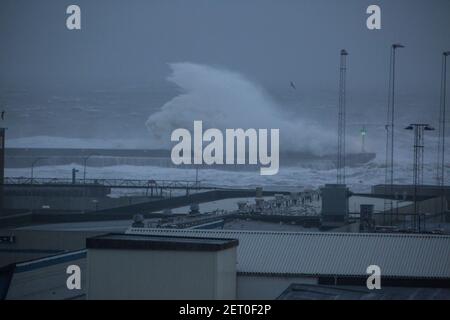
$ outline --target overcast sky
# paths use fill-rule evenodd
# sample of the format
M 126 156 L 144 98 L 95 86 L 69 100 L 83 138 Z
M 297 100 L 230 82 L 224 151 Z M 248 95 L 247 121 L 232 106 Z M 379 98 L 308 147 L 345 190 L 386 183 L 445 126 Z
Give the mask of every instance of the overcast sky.
M 241 72 L 265 86 L 277 86 L 291 80 L 296 82 L 297 86 L 327 89 L 336 86 L 339 50 L 344 47 L 350 52 L 348 80 L 351 85 L 365 89 L 386 90 L 389 53 L 389 46 L 396 41 L 408 47 L 399 52 L 398 76 L 402 89 L 429 91 L 434 94 L 438 92 L 441 57 L 442 50 L 450 50 L 450 0 L 397 0 L 393 1 L 341 0 L 141 0 L 42 0 L 36 1 L 2 0 L 0 7 L 0 85 L 9 88 L 79 88 L 91 90 L 106 88 L 143 87 L 151 83 L 163 82 L 169 71 L 167 63 L 187 61 L 220 66 Z M 78 4 L 82 11 L 82 31 L 70 31 L 65 28 L 66 8 L 70 4 Z M 382 30 L 372 32 L 366 28 L 366 8 L 371 4 L 379 4 L 382 10 Z

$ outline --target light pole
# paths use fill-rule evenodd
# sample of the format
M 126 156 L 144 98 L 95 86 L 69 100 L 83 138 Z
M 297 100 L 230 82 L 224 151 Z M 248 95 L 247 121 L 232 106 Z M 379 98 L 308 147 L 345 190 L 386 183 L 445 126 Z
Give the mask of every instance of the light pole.
M 91 154 L 83 158 L 83 184 L 86 184 L 86 168 L 88 159 L 94 155 Z
M 31 167 L 31 174 L 30 176 L 31 184 L 33 184 L 34 174 L 34 167 L 37 162 L 41 160 L 48 159 L 44 157 L 40 157 L 38 158 L 37 158 L 32 162 Z
M 94 155 L 91 154 L 83 158 L 83 201 L 83 213 L 86 212 L 87 201 L 86 182 L 86 168 L 88 159 Z
M 48 159 L 44 157 L 39 157 L 34 160 L 31 165 L 30 185 L 31 191 L 31 213 L 33 213 L 35 201 L 34 200 L 34 191 L 33 187 L 34 179 L 34 167 L 37 162 L 41 160 Z
M 416 219 L 418 216 L 418 231 L 420 232 L 421 225 L 420 218 L 420 212 L 418 212 L 417 193 L 418 186 L 423 184 L 423 170 L 424 148 L 424 131 L 431 131 L 436 130 L 428 124 L 411 124 L 404 129 L 409 130 L 414 130 L 414 160 L 413 169 L 414 173 L 413 177 L 414 191 L 414 212 L 413 225 L 416 229 Z
M 195 183 L 197 189 L 198 187 L 198 170 L 199 170 L 197 166 L 196 168 L 196 174 Z
M 387 134 L 386 147 L 385 191 L 385 194 L 387 194 L 389 190 L 389 194 L 393 194 L 394 170 L 394 136 L 395 114 L 395 90 L 396 68 L 396 50 L 399 48 L 404 48 L 404 46 L 400 44 L 394 44 L 391 46 L 390 57 L 389 84 L 388 109 L 387 121 L 386 130 Z M 392 200 L 386 201 L 385 199 L 385 213 L 388 207 L 391 215 L 393 214 L 393 204 Z
M 348 53 L 346 50 L 342 49 L 340 53 L 340 68 L 339 91 L 338 116 L 338 148 L 337 171 L 337 184 L 345 184 L 345 161 L 346 153 L 345 149 L 346 139 L 346 81 L 347 59 Z
M 444 214 L 444 201 L 445 192 L 444 188 L 445 180 L 445 145 L 446 123 L 446 107 L 447 67 L 447 58 L 450 54 L 450 50 L 442 53 L 442 57 L 441 84 L 440 97 L 439 125 L 439 131 L 437 168 L 437 183 L 441 188 L 441 203 L 440 209 L 442 222 L 444 222 L 445 217 Z

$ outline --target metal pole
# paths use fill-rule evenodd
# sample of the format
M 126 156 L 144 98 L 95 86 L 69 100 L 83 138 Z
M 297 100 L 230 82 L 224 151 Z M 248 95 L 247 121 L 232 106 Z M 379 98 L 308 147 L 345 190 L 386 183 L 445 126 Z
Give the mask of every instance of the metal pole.
M 83 183 L 86 184 L 86 172 L 87 160 L 92 156 L 94 155 L 89 155 L 83 159 L 84 161 L 83 179 Z
M 389 149 L 391 129 L 390 127 L 391 103 L 391 97 L 392 77 L 392 73 L 393 51 L 393 47 L 391 47 L 390 54 L 389 76 L 388 93 L 388 106 L 387 119 L 387 123 L 385 127 L 386 131 L 386 151 L 385 149 L 386 156 L 385 163 L 386 161 L 385 168 L 385 182 L 384 191 L 385 195 L 392 191 L 389 187 L 390 187 L 389 178 L 390 161 L 389 153 L 390 149 Z M 388 207 L 392 200 L 385 199 L 384 204 L 383 224 L 386 224 L 386 214 L 388 210 Z
M 345 149 L 346 127 L 346 87 L 346 59 L 348 52 L 343 49 L 340 53 L 340 69 L 339 92 L 338 119 L 338 148 L 337 175 L 337 184 L 345 184 Z
M 389 189 L 389 194 L 393 194 L 394 174 L 394 148 L 395 112 L 395 90 L 396 68 L 396 48 L 404 48 L 404 46 L 400 44 L 393 44 L 391 47 L 390 66 L 389 79 L 388 111 L 388 123 L 386 126 L 387 133 L 386 150 L 386 163 L 385 186 L 385 190 Z M 389 210 L 390 218 L 392 224 L 393 205 L 393 202 L 394 201 L 390 200 L 385 202 L 385 211 Z
M 31 169 L 31 177 L 30 182 L 31 182 L 30 186 L 31 190 L 31 213 L 33 213 L 34 207 L 34 200 L 33 183 L 34 169 L 34 165 L 37 160 L 36 160 L 32 162 Z
M 31 178 L 30 181 L 32 186 L 33 183 L 34 169 L 34 163 L 33 161 L 31 168 Z
M 395 88 L 396 54 L 396 48 L 397 47 L 393 46 L 393 57 L 392 84 L 392 89 L 391 112 L 391 143 L 390 158 L 391 156 L 390 163 L 390 187 L 391 193 L 393 192 L 394 176 L 394 134 L 395 118 L 394 120 L 395 114 Z M 393 202 L 391 201 L 390 208 L 391 218 L 391 222 L 392 220 L 393 206 Z
M 196 167 L 196 180 L 195 178 L 196 183 L 196 187 L 198 187 L 198 167 Z
M 418 186 L 423 183 L 422 178 L 423 171 L 424 148 L 424 132 L 433 130 L 435 129 L 427 124 L 410 124 L 405 130 L 414 130 L 414 158 L 413 169 L 414 173 L 413 177 L 414 191 L 414 207 L 413 224 L 413 228 L 420 232 L 421 230 L 421 220 L 420 213 L 418 209 L 417 192 L 418 194 Z
M 34 186 L 33 188 L 34 180 L 34 167 L 37 162 L 47 158 L 41 157 L 39 158 L 37 158 L 32 162 L 31 167 L 30 187 L 31 189 L 31 213 L 33 213 L 35 201 L 34 200 Z
M 0 128 L 0 213 L 2 212 L 5 207 L 4 200 L 4 181 L 5 175 L 4 177 L 5 157 L 5 128 Z
M 31 180 L 31 184 L 33 184 L 34 176 L 34 167 L 37 162 L 41 160 L 46 159 L 41 157 L 39 158 L 37 158 L 32 162 L 31 167 L 31 174 L 30 176 Z
M 445 173 L 444 169 L 445 163 L 445 145 L 446 123 L 446 86 L 447 68 L 446 63 L 448 54 L 450 56 L 450 52 L 444 52 L 444 75 L 443 79 L 442 110 L 442 148 L 441 153 L 442 151 L 441 170 L 441 209 L 445 214 L 444 205 L 444 198 L 445 192 L 444 188 L 445 180 Z M 443 215 L 444 219 L 445 219 L 444 213 Z
M 437 176 L 436 176 L 438 185 L 441 187 L 441 199 L 440 203 L 441 221 L 444 222 L 445 220 L 445 212 L 444 208 L 445 198 L 444 200 L 445 192 L 445 170 L 444 172 L 445 164 L 445 145 L 446 123 L 446 103 L 447 61 L 447 56 L 450 55 L 450 51 L 445 51 L 447 52 L 443 52 L 442 59 L 441 82 L 440 102 L 439 123 L 439 136 L 438 149 L 437 172 Z
M 83 179 L 83 200 L 84 198 L 83 205 L 83 213 L 87 212 L 86 211 L 87 201 L 86 182 L 86 172 L 87 160 L 93 155 L 88 155 L 88 156 L 84 158 L 84 162 Z
M 416 228 L 417 210 L 417 186 L 418 180 L 417 182 L 418 176 L 418 129 L 420 129 L 416 126 L 415 125 L 414 132 L 414 169 L 413 167 L 414 172 L 414 176 L 413 180 L 414 186 L 414 228 Z M 420 219 L 419 222 L 420 224 Z

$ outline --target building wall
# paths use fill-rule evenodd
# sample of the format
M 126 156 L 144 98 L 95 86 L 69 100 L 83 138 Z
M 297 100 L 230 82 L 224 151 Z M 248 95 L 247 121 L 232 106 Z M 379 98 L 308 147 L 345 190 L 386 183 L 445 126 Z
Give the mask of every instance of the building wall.
M 305 284 L 318 284 L 317 278 L 311 277 L 293 277 L 271 276 L 262 276 L 254 275 L 238 274 L 237 279 L 237 300 L 271 300 L 275 299 L 283 293 L 292 283 Z
M 87 258 L 88 274 L 88 284 L 87 299 L 236 299 L 236 247 L 218 252 L 201 251 L 177 251 L 89 249 Z
M 448 212 L 448 198 L 437 197 L 417 202 L 417 212 L 422 215 L 426 216 L 428 222 L 441 222 L 441 216 L 442 208 Z M 397 208 L 394 207 L 394 214 L 392 217 L 393 223 L 402 222 L 407 222 L 413 220 L 414 208 L 414 203 L 408 205 Z M 377 214 L 373 216 L 378 224 L 382 224 L 386 221 L 390 221 L 391 218 L 386 213 L 386 218 L 381 214 Z
M 216 299 L 235 299 L 237 296 L 237 290 L 236 286 L 237 280 L 237 273 L 236 269 L 237 257 L 237 252 L 236 248 L 229 248 L 231 249 L 224 250 L 217 252 L 216 257 L 216 266 L 218 274 L 216 278 Z
M 147 197 L 124 197 L 116 198 L 102 197 L 54 196 L 23 196 L 9 195 L 4 198 L 5 208 L 12 209 L 25 209 L 29 210 L 34 209 L 34 210 L 41 209 L 47 205 L 50 209 L 57 210 L 92 211 L 100 210 L 148 202 L 155 200 L 155 198 Z
M 357 222 L 350 223 L 339 227 L 331 229 L 330 231 L 333 232 L 338 232 L 351 233 L 355 233 L 359 232 L 360 225 L 359 221 Z
M 15 236 L 15 243 L 0 243 L 0 267 L 12 263 L 16 263 L 29 260 L 47 256 L 54 254 L 60 251 L 69 251 L 73 250 L 84 249 L 86 245 L 86 238 L 106 233 L 99 231 L 58 231 L 36 230 L 0 230 L 0 236 Z
M 395 185 L 391 187 L 389 184 L 387 187 L 383 184 L 379 185 L 372 186 L 372 193 L 377 194 L 397 194 L 400 199 L 403 195 L 407 195 L 411 196 L 414 195 L 414 185 Z M 422 196 L 436 196 L 441 195 L 442 190 L 440 186 L 430 185 L 421 185 L 423 186 L 418 186 L 417 191 L 417 195 Z M 450 186 L 444 186 L 444 193 L 446 196 L 450 196 Z
M 345 185 L 335 184 L 328 184 L 321 188 L 322 202 L 321 217 L 322 227 L 335 227 L 346 222 L 348 217 L 349 206 L 348 189 Z

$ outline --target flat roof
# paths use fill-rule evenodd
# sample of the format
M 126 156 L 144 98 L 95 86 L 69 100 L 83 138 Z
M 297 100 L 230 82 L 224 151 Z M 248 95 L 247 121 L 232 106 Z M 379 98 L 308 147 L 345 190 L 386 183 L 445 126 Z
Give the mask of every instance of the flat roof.
M 189 237 L 177 236 L 151 235 L 116 234 L 115 234 L 108 234 L 89 238 L 86 239 L 86 248 L 91 249 L 119 249 L 142 250 L 164 250 L 187 251 L 219 251 L 238 246 L 239 242 L 237 239 Z

